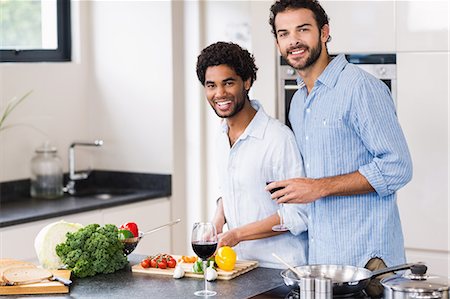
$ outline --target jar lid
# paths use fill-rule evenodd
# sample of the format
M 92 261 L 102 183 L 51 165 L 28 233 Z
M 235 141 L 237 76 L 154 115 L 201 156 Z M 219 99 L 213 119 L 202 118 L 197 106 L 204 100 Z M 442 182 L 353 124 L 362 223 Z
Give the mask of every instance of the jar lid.
M 406 292 L 411 292 L 428 293 L 436 291 L 447 291 L 449 288 L 448 283 L 448 279 L 434 275 L 430 275 L 424 274 L 419 277 L 415 274 L 413 274 L 408 271 L 401 275 L 395 275 L 385 278 L 381 280 L 381 284 L 385 287 L 391 289 L 395 291 Z
M 51 145 L 50 142 L 46 141 L 47 142 L 44 142 L 42 146 L 38 147 L 35 151 L 37 153 L 55 153 L 57 152 L 57 148 Z

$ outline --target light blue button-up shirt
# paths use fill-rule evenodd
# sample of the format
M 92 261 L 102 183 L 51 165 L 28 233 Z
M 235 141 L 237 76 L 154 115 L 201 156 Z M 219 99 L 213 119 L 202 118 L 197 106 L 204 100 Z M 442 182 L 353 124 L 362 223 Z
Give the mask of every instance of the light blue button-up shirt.
M 332 196 L 320 199 L 309 205 L 309 264 L 343 264 L 363 267 L 371 257 L 380 257 L 389 266 L 403 263 L 405 259 L 403 238 L 396 198 L 396 191 L 410 181 L 412 176 L 412 162 L 405 139 L 397 119 L 395 108 L 390 92 L 385 84 L 358 67 L 347 62 L 344 55 L 340 55 L 332 60 L 320 76 L 309 94 L 303 80 L 298 80 L 299 88 L 292 100 L 289 116 L 304 163 L 306 176 L 312 178 L 320 178 L 341 175 L 359 171 L 369 182 L 376 192 L 350 196 Z
M 254 100 L 250 102 L 257 111 L 254 117 L 237 141 L 230 147 L 227 122 L 223 121 L 216 145 L 216 153 L 218 158 L 219 184 L 227 225 L 231 229 L 266 218 L 277 212 L 279 205 L 271 198 L 271 194 L 265 190 L 266 182 L 273 180 L 278 180 L 288 178 L 284 176 L 298 177 L 303 175 L 302 163 L 292 131 L 279 121 L 268 116 L 258 102 Z M 273 257 L 271 253 L 275 253 L 293 265 L 302 265 L 307 263 L 307 221 L 306 214 L 302 211 L 304 205 L 296 204 L 284 205 L 285 213 L 289 215 L 289 226 L 295 233 L 287 232 L 277 236 L 255 240 L 240 242 L 235 248 L 238 258 L 244 260 L 258 260 L 261 266 L 273 268 L 284 268 L 286 267 Z

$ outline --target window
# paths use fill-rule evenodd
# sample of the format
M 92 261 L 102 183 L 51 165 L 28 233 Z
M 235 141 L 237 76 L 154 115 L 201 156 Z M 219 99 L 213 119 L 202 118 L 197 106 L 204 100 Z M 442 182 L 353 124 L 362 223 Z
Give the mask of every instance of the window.
M 70 0 L 0 0 L 0 62 L 31 62 L 54 61 L 71 61 L 71 39 L 70 16 Z

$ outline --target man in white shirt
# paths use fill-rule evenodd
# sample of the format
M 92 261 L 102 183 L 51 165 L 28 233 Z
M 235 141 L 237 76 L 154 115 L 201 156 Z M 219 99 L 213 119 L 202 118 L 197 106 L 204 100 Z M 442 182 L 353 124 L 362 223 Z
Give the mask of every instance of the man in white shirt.
M 275 253 L 285 258 L 287 262 L 293 265 L 301 265 L 307 263 L 306 205 L 287 205 L 282 209 L 272 200 L 269 192 L 265 191 L 266 183 L 270 181 L 269 176 L 288 177 L 302 176 L 303 172 L 302 162 L 293 134 L 288 127 L 267 115 L 257 100 L 249 100 L 248 93 L 256 77 L 257 68 L 253 57 L 248 51 L 233 43 L 218 42 L 205 48 L 198 57 L 197 66 L 197 76 L 204 87 L 207 100 L 217 115 L 223 119 L 215 153 L 218 155 L 218 167 L 221 196 L 217 202 L 217 208 L 213 221 L 219 234 L 219 246 L 234 246 L 239 259 L 260 261 L 260 266 L 274 268 L 286 268 L 270 254 Z M 272 232 L 272 226 L 280 223 L 280 212 L 291 232 Z M 229 231 L 223 232 L 225 222 L 228 226 Z

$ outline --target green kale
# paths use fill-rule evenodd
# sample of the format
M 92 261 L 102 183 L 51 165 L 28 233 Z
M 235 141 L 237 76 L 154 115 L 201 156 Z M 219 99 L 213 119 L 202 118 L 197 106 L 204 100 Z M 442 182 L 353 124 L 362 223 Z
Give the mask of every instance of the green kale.
M 116 226 L 111 224 L 106 224 L 103 228 L 98 224 L 90 224 L 73 233 L 67 233 L 67 238 L 66 242 L 56 245 L 56 252 L 68 269 L 71 269 L 75 277 L 81 278 L 95 275 L 101 273 L 112 273 L 127 266 L 128 261 L 123 252 L 123 244 L 118 238 L 118 230 Z

